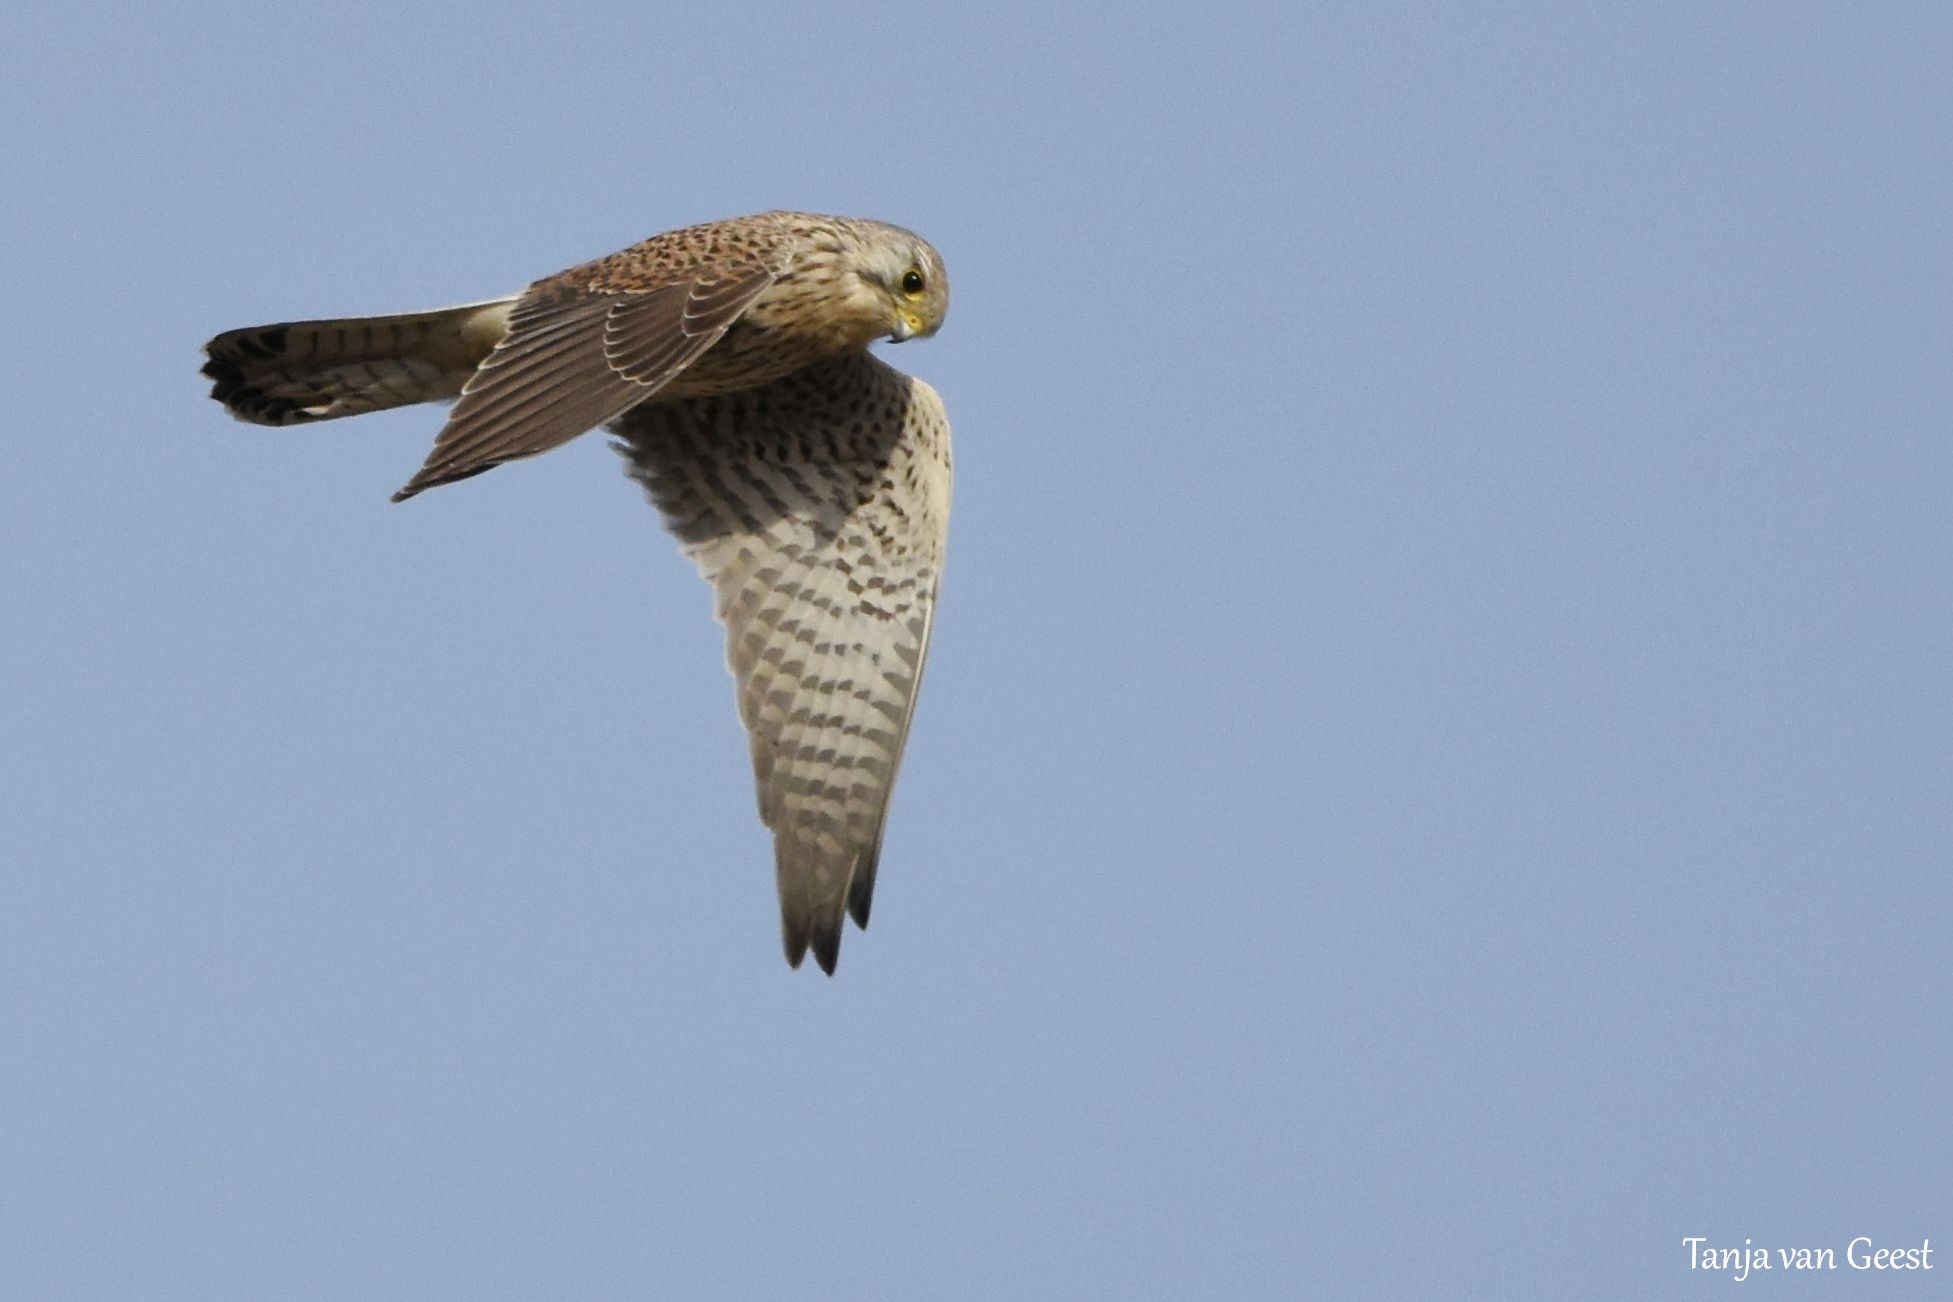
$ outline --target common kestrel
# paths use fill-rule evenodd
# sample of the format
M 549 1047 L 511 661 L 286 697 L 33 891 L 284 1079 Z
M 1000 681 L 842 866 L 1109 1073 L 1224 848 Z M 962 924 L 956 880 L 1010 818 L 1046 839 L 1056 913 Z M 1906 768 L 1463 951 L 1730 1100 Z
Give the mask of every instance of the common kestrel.
M 428 312 L 259 326 L 222 333 L 205 345 L 214 396 L 243 421 L 292 425 L 431 400 L 458 399 L 424 465 L 393 500 L 546 451 L 602 424 L 716 595 L 741 717 L 749 733 L 762 821 L 773 832 L 786 957 L 797 968 L 809 948 L 829 974 L 837 962 L 844 913 L 867 926 L 885 815 L 922 677 L 946 535 L 951 479 L 948 418 L 934 389 L 869 355 L 871 341 L 933 335 L 947 312 L 948 282 L 937 250 L 911 232 L 876 221 L 776 211 L 673 231 L 539 281 L 512 297 Z

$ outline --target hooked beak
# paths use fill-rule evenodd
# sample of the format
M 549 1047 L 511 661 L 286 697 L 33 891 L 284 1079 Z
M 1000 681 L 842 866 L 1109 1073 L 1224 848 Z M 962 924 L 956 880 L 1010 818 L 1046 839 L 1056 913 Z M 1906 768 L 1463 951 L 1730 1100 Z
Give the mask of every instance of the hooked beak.
M 895 342 L 902 342 L 920 335 L 923 331 L 921 318 L 912 313 L 899 311 L 889 332 L 889 338 Z

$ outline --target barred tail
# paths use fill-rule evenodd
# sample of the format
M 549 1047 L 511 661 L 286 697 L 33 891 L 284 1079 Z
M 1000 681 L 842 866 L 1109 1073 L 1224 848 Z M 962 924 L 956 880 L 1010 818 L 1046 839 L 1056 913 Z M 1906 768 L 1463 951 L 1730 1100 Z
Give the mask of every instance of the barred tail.
M 479 364 L 506 332 L 513 297 L 426 312 L 358 318 L 281 323 L 227 331 L 204 345 L 209 360 L 201 371 L 214 382 L 211 395 L 240 419 L 269 426 L 299 424 L 422 402 L 455 398 Z

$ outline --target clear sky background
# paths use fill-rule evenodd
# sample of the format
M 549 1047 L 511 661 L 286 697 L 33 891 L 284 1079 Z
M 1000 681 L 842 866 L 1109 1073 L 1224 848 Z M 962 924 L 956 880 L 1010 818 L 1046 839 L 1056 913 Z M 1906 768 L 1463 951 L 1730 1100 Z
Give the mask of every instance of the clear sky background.
M 1953 1265 L 1949 853 L 1953 846 L 1953 11 L 1941 4 L 1058 6 L 169 5 L 17 8 L 0 52 L 6 341 L 0 577 L 0 1294 L 9 1298 L 1695 1296 L 1732 1285 L 1689 1269 L 1684 1240 L 1837 1250 L 1837 1272 L 1747 1282 L 1774 1295 L 1941 1296 Z M 867 934 L 850 931 L 835 979 L 781 963 L 771 869 L 708 595 L 600 437 L 392 506 L 441 421 L 430 407 L 289 432 L 236 424 L 205 397 L 198 345 L 224 327 L 479 299 L 673 226 L 779 206 L 875 216 L 920 230 L 946 255 L 955 301 L 939 337 L 883 351 L 942 390 L 956 426 L 959 494 L 936 642 Z M 1870 1279 L 1842 1264 L 1853 1237 L 1936 1250 L 1934 1274 Z

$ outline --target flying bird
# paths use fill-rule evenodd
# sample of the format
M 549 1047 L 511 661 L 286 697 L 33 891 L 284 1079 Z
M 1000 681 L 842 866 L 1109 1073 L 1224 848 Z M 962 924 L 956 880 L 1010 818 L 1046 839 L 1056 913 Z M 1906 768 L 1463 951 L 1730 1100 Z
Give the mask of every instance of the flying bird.
M 518 295 L 428 312 L 274 324 L 227 331 L 205 344 L 212 396 L 245 422 L 290 426 L 426 401 L 455 400 L 425 464 L 394 496 L 394 501 L 551 449 L 601 425 L 715 594 L 741 719 L 748 731 L 762 822 L 773 832 L 785 957 L 797 968 L 809 950 L 830 975 L 837 964 L 844 914 L 867 926 L 886 813 L 923 673 L 946 537 L 951 485 L 949 425 L 937 392 L 868 353 L 871 342 L 932 336 L 945 320 L 949 287 L 940 254 L 916 234 L 878 221 L 772 211 L 680 229 L 538 281 Z

